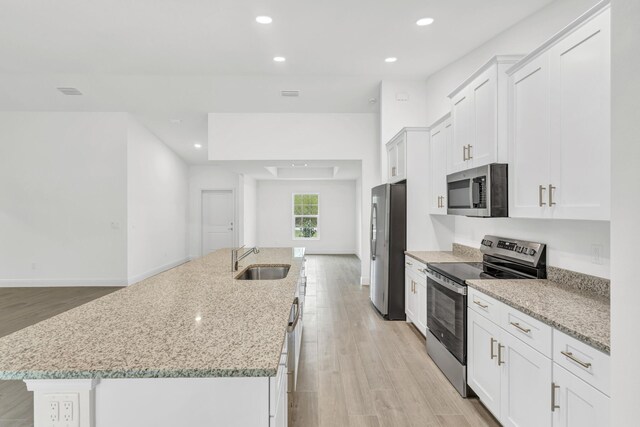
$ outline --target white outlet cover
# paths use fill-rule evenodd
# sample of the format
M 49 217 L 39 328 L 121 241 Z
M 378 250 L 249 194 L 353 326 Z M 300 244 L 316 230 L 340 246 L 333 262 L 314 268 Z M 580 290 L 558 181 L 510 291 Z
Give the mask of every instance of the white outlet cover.
M 52 408 L 56 407 L 58 416 L 56 420 L 50 418 L 52 414 L 50 413 L 47 421 L 46 427 L 80 427 L 79 408 L 79 393 L 66 393 L 62 394 L 54 393 L 50 394 L 44 394 L 44 398 L 47 403 L 47 408 Z M 51 409 L 52 413 L 55 410 Z

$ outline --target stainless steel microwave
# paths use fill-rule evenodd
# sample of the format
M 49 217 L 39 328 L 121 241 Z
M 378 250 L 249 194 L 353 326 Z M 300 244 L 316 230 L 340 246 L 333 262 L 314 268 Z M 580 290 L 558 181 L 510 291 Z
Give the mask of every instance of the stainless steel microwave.
M 495 163 L 447 175 L 447 214 L 477 217 L 508 217 L 508 177 L 507 164 Z

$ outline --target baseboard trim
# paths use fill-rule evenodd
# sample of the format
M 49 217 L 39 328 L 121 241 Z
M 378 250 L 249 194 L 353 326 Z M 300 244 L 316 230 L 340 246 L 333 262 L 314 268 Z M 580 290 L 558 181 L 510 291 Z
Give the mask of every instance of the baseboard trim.
M 128 283 L 126 279 L 0 279 L 0 287 L 4 288 L 11 287 L 120 287 L 127 286 Z
M 360 279 L 360 284 L 364 286 L 369 286 L 370 284 L 370 278 L 368 277 L 361 276 Z
M 161 273 L 168 270 L 176 267 L 190 261 L 190 256 L 182 259 L 164 265 L 153 269 L 146 272 L 129 278 L 127 284 L 131 285 Z

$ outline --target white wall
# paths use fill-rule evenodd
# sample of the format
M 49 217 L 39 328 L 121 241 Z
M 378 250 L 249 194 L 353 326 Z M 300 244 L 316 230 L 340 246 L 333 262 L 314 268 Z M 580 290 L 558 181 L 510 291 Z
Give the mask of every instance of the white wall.
M 128 136 L 127 149 L 127 177 L 128 247 L 128 283 L 134 283 L 187 261 L 187 217 L 188 195 L 188 169 L 187 164 L 153 134 L 133 118 L 129 116 L 127 132 Z
M 241 177 L 237 174 L 223 167 L 217 166 L 195 165 L 189 167 L 189 236 L 188 240 L 189 246 L 189 258 L 196 258 L 201 256 L 202 250 L 202 236 L 201 232 L 202 220 L 202 200 L 201 195 L 203 190 L 233 190 L 236 202 L 236 217 L 234 223 L 238 225 L 240 214 L 240 197 L 239 190 Z M 239 226 L 235 226 L 236 237 L 234 245 L 238 244 L 239 238 Z
M 244 244 L 248 247 L 252 247 L 257 245 L 257 219 L 258 215 L 257 206 L 257 182 L 254 178 L 247 176 L 243 176 L 241 190 L 242 193 L 241 214 L 242 219 L 240 223 L 241 231 L 240 233 L 239 246 Z
M 3 112 L 0 116 L 0 284 L 21 286 L 40 285 L 46 286 L 67 285 L 126 285 L 127 271 L 127 166 L 126 113 L 77 113 Z
M 386 80 L 381 82 L 379 95 L 380 117 L 379 123 L 380 129 L 380 153 L 382 180 L 386 181 L 387 158 L 386 143 L 404 127 L 425 127 L 430 124 L 427 120 L 427 101 L 426 82 L 409 80 L 399 81 L 392 81 Z
M 640 3 L 636 0 L 612 0 L 612 199 L 611 222 L 612 261 L 611 266 L 612 290 L 611 294 L 612 382 L 612 426 L 626 426 L 637 425 L 640 414 L 640 407 L 637 401 L 637 393 L 640 388 L 640 366 L 637 362 L 637 357 L 640 352 L 640 341 L 637 330 L 640 320 L 638 305 L 640 298 L 640 287 L 638 283 L 638 255 L 635 250 L 640 234 L 640 223 L 637 218 L 640 210 L 640 192 L 637 187 L 640 181 L 638 177 L 638 163 L 640 159 L 640 145 L 637 140 L 640 133 L 640 59 L 637 48 L 640 44 Z
M 232 113 L 226 114 L 210 113 L 208 122 L 209 134 L 209 155 L 212 160 L 328 160 L 336 159 L 349 160 L 361 160 L 362 164 L 360 244 L 361 248 L 361 281 L 368 284 L 370 267 L 368 233 L 371 188 L 381 183 L 378 114 L 303 114 L 281 113 Z
M 609 274 L 609 256 L 610 248 L 608 223 L 604 222 L 548 220 L 506 219 L 476 219 L 456 216 L 454 241 L 477 247 L 483 235 L 492 233 L 512 237 L 536 240 L 550 244 L 549 264 L 556 266 L 608 278 Z M 433 123 L 451 109 L 447 95 L 465 79 L 491 57 L 497 54 L 526 54 L 546 40 L 595 4 L 598 0 L 558 0 L 510 28 L 468 54 L 430 76 L 426 85 L 427 100 L 426 105 L 427 123 Z M 601 253 L 601 263 L 592 262 L 592 247 L 595 243 Z
M 262 247 L 287 247 L 298 246 L 307 248 L 307 253 L 324 254 L 354 254 L 358 251 L 355 246 L 357 217 L 356 210 L 356 181 L 326 180 L 260 180 L 257 185 L 258 223 L 258 245 Z M 293 239 L 293 204 L 292 197 L 293 193 L 319 193 L 319 240 L 305 240 Z

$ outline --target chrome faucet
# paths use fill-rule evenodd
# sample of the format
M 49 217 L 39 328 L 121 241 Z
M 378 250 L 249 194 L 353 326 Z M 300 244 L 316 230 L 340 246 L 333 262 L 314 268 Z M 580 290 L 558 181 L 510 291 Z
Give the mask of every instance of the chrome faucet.
M 239 261 L 240 261 L 249 255 L 253 253 L 257 254 L 260 252 L 259 251 L 258 247 L 255 247 L 246 251 L 242 255 L 238 256 L 238 252 L 246 246 L 244 245 L 236 249 L 232 249 L 231 253 L 232 259 L 232 272 L 238 271 L 238 267 Z

